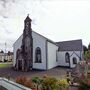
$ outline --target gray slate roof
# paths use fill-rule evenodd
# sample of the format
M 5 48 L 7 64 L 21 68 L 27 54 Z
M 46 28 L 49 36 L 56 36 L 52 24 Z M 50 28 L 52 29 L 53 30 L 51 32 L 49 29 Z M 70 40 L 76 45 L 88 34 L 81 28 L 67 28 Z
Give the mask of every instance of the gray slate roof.
M 57 42 L 55 43 L 59 46 L 59 50 L 62 51 L 82 51 L 83 49 L 82 40 L 80 39 L 78 40 L 73 40 L 69 41 Z

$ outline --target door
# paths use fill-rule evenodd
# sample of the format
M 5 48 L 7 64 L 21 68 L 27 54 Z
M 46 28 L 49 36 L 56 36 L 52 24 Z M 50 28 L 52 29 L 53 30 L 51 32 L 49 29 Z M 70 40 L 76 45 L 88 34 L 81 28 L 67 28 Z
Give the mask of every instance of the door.
M 18 60 L 18 70 L 22 70 L 22 61 L 20 60 Z

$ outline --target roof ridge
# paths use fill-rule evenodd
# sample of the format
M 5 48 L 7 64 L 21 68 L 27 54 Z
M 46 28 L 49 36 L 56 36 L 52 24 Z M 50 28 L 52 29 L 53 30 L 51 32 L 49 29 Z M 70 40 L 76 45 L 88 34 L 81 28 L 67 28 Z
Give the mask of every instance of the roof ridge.
M 72 40 L 64 41 L 59 41 L 55 43 L 57 43 L 62 42 L 60 43 L 64 42 L 68 42 L 77 41 L 82 41 L 82 39 L 74 39 L 76 40 Z

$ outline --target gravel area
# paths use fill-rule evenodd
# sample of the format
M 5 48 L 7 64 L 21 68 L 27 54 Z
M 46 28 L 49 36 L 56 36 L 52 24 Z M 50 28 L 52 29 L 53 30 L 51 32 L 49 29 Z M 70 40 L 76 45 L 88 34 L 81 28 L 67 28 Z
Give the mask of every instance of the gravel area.
M 67 68 L 65 68 L 57 67 L 46 71 L 42 70 L 33 70 L 28 72 L 16 71 L 12 68 L 12 64 L 10 67 L 0 69 L 0 76 L 2 76 L 2 77 L 10 75 L 12 78 L 16 78 L 18 76 L 23 75 L 31 77 L 37 76 L 42 77 L 46 74 L 50 76 L 54 76 L 60 78 L 58 77 L 62 77 L 66 75 Z

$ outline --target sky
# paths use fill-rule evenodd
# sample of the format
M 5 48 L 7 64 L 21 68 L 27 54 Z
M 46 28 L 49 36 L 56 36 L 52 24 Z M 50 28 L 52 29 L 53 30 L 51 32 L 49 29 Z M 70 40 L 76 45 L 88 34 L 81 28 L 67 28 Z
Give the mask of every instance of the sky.
M 78 39 L 82 39 L 84 45 L 88 45 L 90 41 L 90 1 L 88 0 L 0 0 L 0 50 L 4 50 L 5 52 L 5 42 L 6 44 L 6 50 L 9 51 L 7 50 L 13 51 L 13 45 L 14 43 L 19 37 L 23 32 L 24 26 L 24 20 L 26 17 L 28 13 L 29 15 L 29 16 L 32 20 L 32 30 L 33 30 L 38 33 L 56 42 L 61 41 L 73 40 Z

